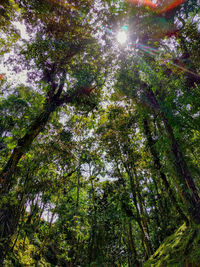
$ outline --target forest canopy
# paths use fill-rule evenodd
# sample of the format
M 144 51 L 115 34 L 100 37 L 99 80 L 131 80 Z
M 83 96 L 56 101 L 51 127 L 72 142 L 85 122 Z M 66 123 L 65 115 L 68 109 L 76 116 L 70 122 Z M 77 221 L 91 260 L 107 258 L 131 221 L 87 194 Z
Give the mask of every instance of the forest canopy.
M 3 0 L 0 4 L 0 54 L 1 58 L 0 83 L 0 266 L 112 266 L 190 266 L 198 266 L 200 252 L 198 248 L 200 233 L 200 159 L 200 17 L 200 0 L 141 0 Z M 178 253 L 171 253 L 169 247 Z

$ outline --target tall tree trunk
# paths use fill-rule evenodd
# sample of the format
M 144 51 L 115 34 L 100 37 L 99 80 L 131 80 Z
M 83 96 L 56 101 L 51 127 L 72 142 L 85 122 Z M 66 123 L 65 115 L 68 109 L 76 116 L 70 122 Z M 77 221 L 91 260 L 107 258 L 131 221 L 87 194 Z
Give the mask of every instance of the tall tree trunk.
M 89 249 L 88 254 L 88 263 L 91 264 L 91 262 L 95 260 L 98 252 L 97 250 L 98 246 L 97 241 L 97 232 L 96 234 L 97 226 L 97 210 L 95 198 L 95 188 L 93 180 L 92 174 L 90 171 L 90 180 L 92 193 L 91 191 L 91 199 L 93 207 L 94 215 L 92 215 L 92 219 L 90 239 L 88 249 Z
M 157 111 L 161 118 L 163 122 L 170 141 L 171 150 L 173 157 L 173 163 L 176 171 L 177 177 L 182 188 L 182 191 L 186 200 L 186 205 L 191 221 L 200 224 L 200 199 L 194 182 L 190 173 L 187 165 L 185 161 L 179 145 L 177 141 L 174 136 L 173 130 L 169 123 L 167 118 L 163 111 L 162 111 L 158 102 L 152 90 L 148 88 L 146 92 L 146 97 L 149 104 Z
M 149 149 L 153 158 L 155 168 L 158 172 L 162 180 L 166 190 L 173 203 L 175 208 L 180 215 L 183 220 L 187 222 L 188 222 L 188 220 L 178 204 L 177 200 L 172 189 L 171 188 L 169 183 L 165 174 L 162 170 L 161 162 L 154 146 L 155 143 L 152 137 L 152 136 L 148 122 L 147 118 L 146 117 L 143 121 L 144 128 L 144 132 L 146 136 L 148 143 Z
M 146 217 L 148 215 L 146 214 L 145 213 L 143 203 L 142 197 L 140 193 L 140 187 L 138 177 L 134 163 L 132 161 L 132 166 L 135 179 L 135 187 L 138 199 L 142 221 L 145 232 L 145 236 L 146 242 L 148 245 L 147 250 L 148 248 L 148 256 L 152 255 L 153 254 L 153 250 L 151 242 L 149 233 L 149 229 Z
M 53 103 L 46 102 L 43 110 L 41 114 L 35 118 L 26 134 L 22 138 L 18 140 L 17 146 L 14 149 L 7 163 L 3 169 L 0 175 L 0 191 L 1 195 L 0 198 L 0 214 L 2 214 L 1 218 L 4 220 L 5 217 L 6 221 L 4 222 L 0 228 L 0 237 L 2 238 L 1 242 L 3 246 L 0 253 L 0 258 L 5 258 L 7 249 L 9 244 L 10 246 L 11 239 L 13 235 L 16 231 L 20 215 L 21 214 L 16 214 L 16 207 L 9 204 L 9 198 L 8 193 L 10 189 L 11 189 L 15 182 L 13 175 L 16 171 L 17 165 L 22 156 L 29 150 L 31 145 L 33 141 L 44 128 L 48 120 L 51 113 L 56 110 L 57 104 Z M 7 203 L 1 204 L 1 200 L 5 195 L 7 199 Z M 10 219 L 6 219 L 7 217 Z
M 56 87 L 55 89 L 53 84 L 52 87 L 47 96 L 45 104 L 43 110 L 39 116 L 37 116 L 30 126 L 28 131 L 22 138 L 18 140 L 17 146 L 14 149 L 7 163 L 0 174 L 0 193 L 7 193 L 11 187 L 14 181 L 12 181 L 12 177 L 16 169 L 18 163 L 22 156 L 29 150 L 31 145 L 33 141 L 44 128 L 47 123 L 50 116 L 58 107 L 64 104 L 68 104 L 72 102 L 79 97 L 83 95 L 88 95 L 88 93 L 83 86 L 76 90 L 69 96 L 67 92 L 61 97 L 62 92 L 65 82 L 66 74 L 64 70 L 63 76 L 60 82 L 60 86 L 57 86 L 57 90 L 55 93 Z M 93 90 L 96 88 L 94 87 L 89 90 Z
M 151 244 L 148 233 L 148 227 L 146 227 L 146 221 L 143 216 L 145 214 L 141 213 L 141 208 L 139 212 L 138 205 L 138 203 L 140 207 L 140 205 L 137 201 L 136 191 L 137 193 L 137 191 L 132 174 L 126 164 L 124 164 L 126 170 L 129 176 L 131 189 L 132 194 L 135 207 L 136 207 L 137 215 L 138 218 L 137 221 L 141 231 L 142 237 L 144 241 L 145 249 L 148 258 L 149 257 L 153 254 L 153 252 Z
M 79 205 L 80 187 L 80 171 L 78 171 L 77 174 L 77 183 L 76 200 L 74 214 L 73 218 L 74 224 L 74 228 L 73 235 L 71 239 L 71 247 L 68 254 L 69 256 L 69 258 L 73 259 L 73 263 L 71 259 L 71 264 L 76 264 L 76 261 L 79 256 L 76 252 L 79 251 L 79 238 L 77 238 L 77 226 L 76 217 L 78 214 L 79 209 Z
M 134 242 L 133 238 L 132 227 L 131 223 L 129 222 L 128 226 L 128 230 L 129 242 L 131 253 L 133 255 L 131 255 L 133 259 L 132 264 L 133 262 L 133 266 L 138 267 L 140 266 L 138 261 L 137 258 L 137 253 Z
M 173 162 L 171 165 L 171 168 L 169 165 L 168 168 L 170 168 L 170 177 L 171 175 L 174 184 L 177 190 L 179 196 L 182 201 L 182 203 L 186 203 L 186 201 L 185 196 L 184 196 L 180 186 L 179 179 L 178 181 L 176 171 L 174 167 L 174 166 Z M 168 151 L 168 148 L 165 152 L 165 155 L 166 159 L 168 162 L 172 162 L 172 158 L 171 159 L 172 153 L 170 147 Z M 165 134 L 164 130 L 165 129 L 161 127 L 161 125 L 159 121 L 157 121 L 157 123 L 158 129 L 161 135 Z
M 149 241 L 146 237 L 147 235 L 145 231 L 140 212 L 138 207 L 138 203 L 136 194 L 136 190 L 132 175 L 132 174 L 129 169 L 126 163 L 124 162 L 123 161 L 124 166 L 129 177 L 130 183 L 130 187 L 132 195 L 134 205 L 135 205 L 137 216 L 138 217 L 134 219 L 137 221 L 137 222 L 140 229 L 142 238 L 142 242 L 144 249 L 146 253 L 147 258 L 151 255 L 151 251 L 149 243 Z M 119 168 L 118 167 L 118 172 L 120 177 L 123 177 L 121 173 Z
M 18 140 L 17 146 L 14 149 L 7 163 L 2 171 L 0 175 L 0 192 L 3 193 L 7 193 L 12 185 L 13 184 L 12 177 L 15 172 L 18 163 L 22 156 L 29 150 L 31 145 L 33 141 L 44 128 L 48 120 L 51 113 L 56 109 L 57 105 L 54 103 L 47 103 L 44 107 L 44 109 L 40 115 L 35 118 L 26 134 L 22 138 Z

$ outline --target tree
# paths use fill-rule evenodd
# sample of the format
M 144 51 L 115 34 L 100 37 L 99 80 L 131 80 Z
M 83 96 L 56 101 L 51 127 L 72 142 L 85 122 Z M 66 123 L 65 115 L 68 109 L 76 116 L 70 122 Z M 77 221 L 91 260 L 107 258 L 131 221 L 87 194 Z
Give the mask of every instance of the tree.
M 5 34 L 0 41 L 4 44 L 2 54 L 13 49 L 15 56 L 6 61 L 18 72 L 26 69 L 28 78 L 27 84 L 11 85 L 6 81 L 6 75 L 0 76 L 1 95 L 0 104 L 0 170 L 1 174 L 0 179 L 0 256 L 2 265 L 9 266 L 33 265 L 86 266 L 141 266 L 150 257 L 167 236 L 172 234 L 181 223 L 194 224 L 199 224 L 199 121 L 199 39 L 198 16 L 195 10 L 196 1 L 187 1 L 173 8 L 164 1 L 160 5 L 147 7 L 148 2 L 131 4 L 120 0 L 82 1 L 18 0 L 20 1 L 3 1 L 2 7 L 1 30 Z M 30 39 L 17 41 L 20 37 L 13 23 L 14 19 L 24 24 Z M 129 33 L 126 45 L 117 44 L 115 38 L 118 30 Z M 191 14 L 196 16 L 193 20 Z
M 173 158 L 174 168 L 175 168 L 178 181 L 182 188 L 185 203 L 187 207 L 188 213 L 192 221 L 198 223 L 199 219 L 197 217 L 199 205 L 199 196 L 195 184 L 182 153 L 180 146 L 174 135 L 174 131 L 170 124 L 170 123 L 166 114 L 165 99 L 165 92 L 162 91 L 163 86 L 166 85 L 166 81 L 161 82 L 159 76 L 156 77 L 159 78 L 155 81 L 148 80 L 144 81 L 142 77 L 138 79 L 140 76 L 138 69 L 134 76 L 133 67 L 128 66 L 126 63 L 122 65 L 121 74 L 119 71 L 119 78 L 117 83 L 117 87 L 123 91 L 126 87 L 126 92 L 130 95 L 135 98 L 137 103 L 140 105 L 146 105 L 147 109 L 151 112 L 155 112 L 156 115 L 160 117 L 164 126 L 169 139 L 170 151 Z M 151 75 L 155 73 L 150 70 L 146 64 L 142 69 L 141 74 L 146 71 L 145 75 Z M 172 81 L 172 86 L 176 86 L 176 82 Z M 127 80 L 125 82 L 125 76 Z M 149 77 L 145 77 L 146 80 Z M 132 58 L 130 62 L 133 60 Z M 138 92 L 135 90 L 139 90 Z
M 44 96 L 40 104 L 42 107 L 34 115 L 28 125 L 27 130 L 21 133 L 3 167 L 1 173 L 1 188 L 2 198 L 14 189 L 17 182 L 15 175 L 18 164 L 24 155 L 27 153 L 36 137 L 44 130 L 50 117 L 58 108 L 64 105 L 69 104 L 75 105 L 82 109 L 87 105 L 86 109 L 92 108 L 96 105 L 99 93 L 102 86 L 101 76 L 102 70 L 98 64 L 98 56 L 100 52 L 98 48 L 98 43 L 92 35 L 92 28 L 89 24 L 85 16 L 90 13 L 87 6 L 83 5 L 84 17 L 78 17 L 80 11 L 76 11 L 76 16 L 74 16 L 74 11 L 67 7 L 65 8 L 54 3 L 44 2 L 41 6 L 37 6 L 37 1 L 26 2 L 20 1 L 22 7 L 22 11 L 28 27 L 35 31 L 35 35 L 30 43 L 26 43 L 21 51 L 22 59 L 25 65 L 30 67 L 30 61 L 34 59 L 33 71 L 31 75 L 40 72 L 39 79 L 39 85 L 41 92 Z M 1 208 L 2 212 L 7 212 L 8 206 L 4 203 Z M 12 235 L 15 230 L 14 226 L 10 233 L 3 234 L 2 238 L 6 238 L 7 235 Z M 93 55 L 94 47 L 96 52 Z M 9 210 L 11 210 L 10 203 Z M 39 33 L 37 27 L 39 27 Z

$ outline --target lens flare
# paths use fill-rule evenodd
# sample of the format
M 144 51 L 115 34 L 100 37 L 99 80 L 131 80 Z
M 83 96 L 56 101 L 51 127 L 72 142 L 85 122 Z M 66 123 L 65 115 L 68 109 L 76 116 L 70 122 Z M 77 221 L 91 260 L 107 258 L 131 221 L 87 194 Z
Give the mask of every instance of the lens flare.
M 174 70 L 172 69 L 170 70 L 174 71 L 183 71 L 190 74 L 195 77 L 199 79 L 200 79 L 200 75 L 196 73 L 191 70 L 189 70 L 183 62 L 177 59 L 166 59 L 164 58 L 159 60 L 160 62 L 161 63 L 167 66 L 168 65 L 170 65 L 176 68 Z M 137 45 L 136 43 L 136 48 L 150 55 L 155 57 L 164 54 L 157 49 L 153 48 L 149 46 L 138 43 Z M 146 64 L 143 59 L 143 63 L 144 62 L 146 66 Z
M 127 2 L 128 2 L 135 5 L 143 6 L 147 7 L 152 10 L 159 14 L 164 13 L 170 10 L 171 10 L 185 2 L 187 0 L 171 0 L 157 1 L 157 3 L 152 2 L 154 1 L 148 0 L 127 0 Z
M 5 74 L 0 74 L 0 80 L 4 80 Z
M 127 36 L 126 32 L 122 31 L 119 31 L 117 34 L 117 40 L 120 44 L 124 44 L 127 40 Z

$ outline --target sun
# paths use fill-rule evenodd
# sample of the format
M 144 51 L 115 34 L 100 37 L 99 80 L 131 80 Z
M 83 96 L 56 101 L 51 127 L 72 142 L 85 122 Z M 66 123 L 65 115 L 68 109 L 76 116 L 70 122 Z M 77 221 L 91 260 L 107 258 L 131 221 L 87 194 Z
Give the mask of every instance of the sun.
M 117 40 L 120 44 L 124 44 L 127 40 L 127 35 L 125 31 L 119 31 L 117 34 Z

